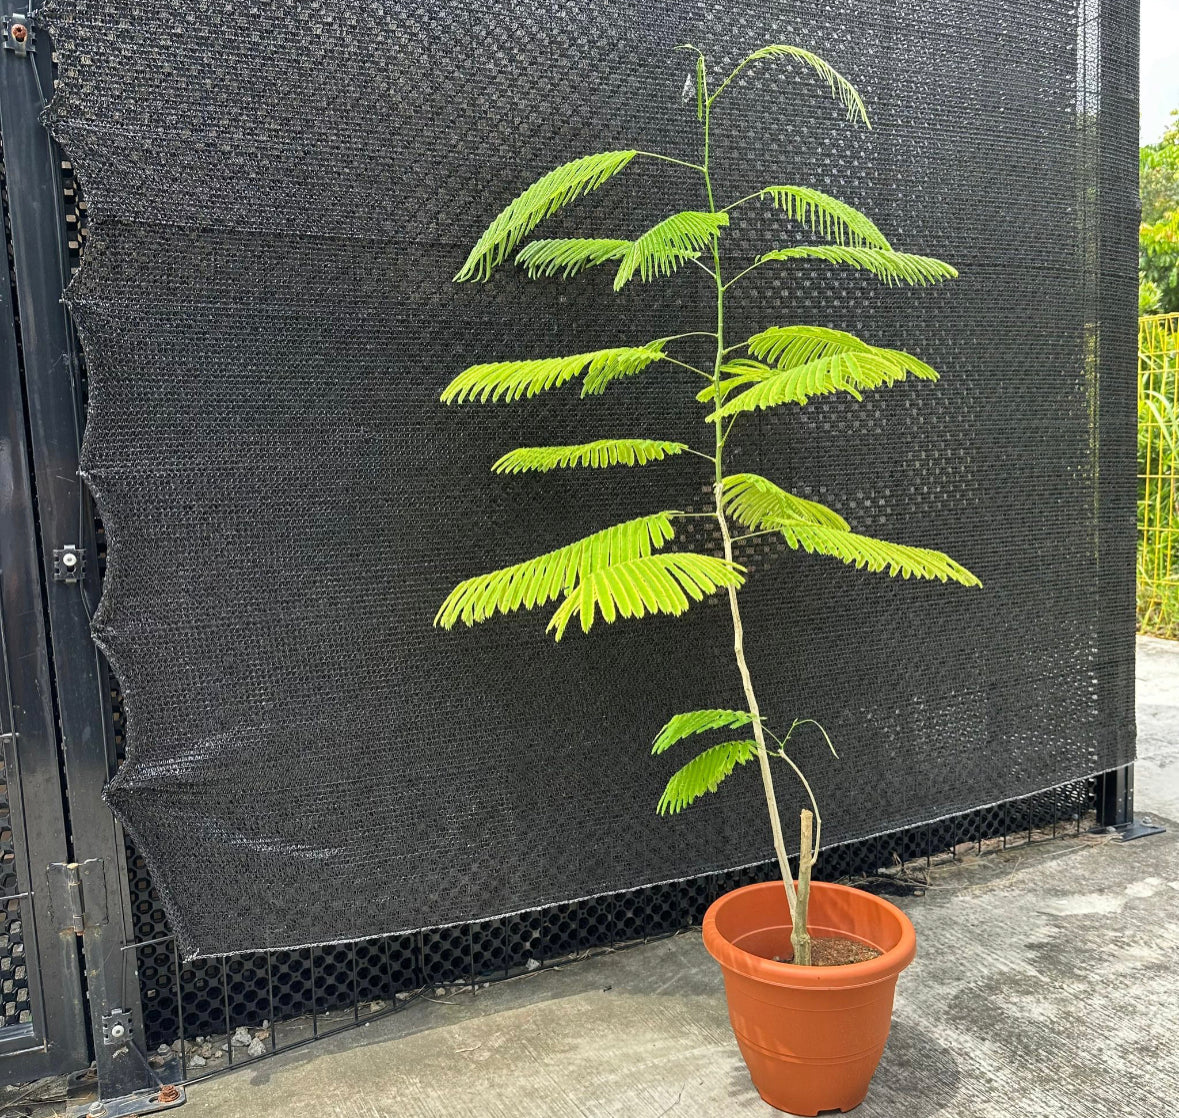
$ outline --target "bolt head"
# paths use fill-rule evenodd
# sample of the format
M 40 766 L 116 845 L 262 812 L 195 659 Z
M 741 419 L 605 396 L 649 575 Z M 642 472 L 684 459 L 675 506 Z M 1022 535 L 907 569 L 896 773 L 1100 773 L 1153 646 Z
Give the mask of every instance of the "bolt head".
M 11 28 L 11 36 L 13 40 L 19 43 L 24 43 L 28 37 L 28 29 L 24 24 L 16 23 Z
M 88 1118 L 104 1118 L 108 1111 L 106 1106 L 101 1100 L 97 1100 L 91 1104 L 87 1111 Z
M 76 566 L 78 561 L 78 558 L 76 554 L 72 552 L 65 552 L 62 557 L 62 562 L 65 567 L 72 568 Z
M 127 1032 L 125 1025 L 116 1022 L 110 1029 L 110 1036 L 116 1039 L 121 1039 Z

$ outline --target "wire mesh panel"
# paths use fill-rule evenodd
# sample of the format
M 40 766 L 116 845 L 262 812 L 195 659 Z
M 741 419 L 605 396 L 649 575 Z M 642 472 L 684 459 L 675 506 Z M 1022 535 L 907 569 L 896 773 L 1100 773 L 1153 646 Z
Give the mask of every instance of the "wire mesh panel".
M 1138 426 L 1139 495 L 1138 611 L 1142 631 L 1172 637 L 1179 637 L 1179 314 L 1141 318 L 1139 327 Z
M 308 12 L 268 0 L 248 8 L 53 0 L 45 9 L 61 62 L 50 122 L 83 180 L 92 232 L 69 301 L 86 345 L 91 394 L 83 464 L 110 539 L 107 578 L 94 629 L 125 694 L 127 761 L 108 793 L 143 857 L 184 954 L 248 953 L 239 975 L 181 967 L 175 982 L 213 1005 L 261 982 L 258 959 L 283 951 L 291 998 L 336 961 L 314 946 L 435 930 L 415 963 L 429 981 L 473 967 L 465 931 L 489 924 L 477 965 L 510 966 L 544 936 L 670 925 L 684 903 L 633 891 L 764 863 L 770 848 L 754 773 L 740 773 L 722 796 L 669 823 L 652 810 L 675 759 L 652 761 L 646 744 L 671 712 L 740 701 L 726 613 L 717 606 L 552 647 L 533 618 L 512 617 L 472 633 L 431 630 L 439 600 L 457 580 L 659 507 L 705 508 L 708 477 L 686 461 L 596 477 L 489 478 L 487 466 L 511 446 L 630 431 L 637 417 L 688 443 L 704 428 L 688 382 L 638 376 L 580 410 L 557 392 L 518 410 L 443 410 L 437 392 L 465 364 L 639 342 L 698 327 L 708 298 L 695 269 L 617 297 L 604 276 L 531 283 L 506 271 L 484 286 L 456 290 L 449 278 L 493 212 L 543 170 L 589 151 L 633 146 L 698 159 L 696 109 L 681 98 L 689 66 L 675 44 L 696 41 L 720 70 L 765 41 L 797 42 L 826 54 L 866 94 L 875 128 L 858 131 L 785 67 L 752 73 L 735 86 L 715 158 L 724 199 L 779 180 L 824 188 L 866 208 L 898 246 L 953 261 L 963 279 L 936 291 L 896 291 L 815 268 L 755 277 L 731 313 L 735 338 L 776 323 L 816 322 L 910 349 L 942 370 L 941 383 L 764 417 L 735 460 L 840 510 L 858 529 L 947 550 L 983 577 L 983 592 L 876 579 L 758 542 L 737 557 L 751 569 L 747 642 L 772 719 L 819 718 L 841 748 L 837 763 L 820 739 L 802 748 L 833 844 L 916 828 L 1111 768 L 1133 758 L 1133 405 L 1135 21 L 1116 4 L 1048 0 L 954 5 L 872 0 L 849 10 L 808 0 L 789 9 L 766 2 L 340 4 Z M 700 205 L 698 183 L 661 164 L 621 177 L 551 227 L 634 235 L 670 210 Z M 733 233 L 733 262 L 799 236 L 778 214 L 753 211 Z M 683 546 L 717 546 L 701 528 Z
M 9 795 L 7 765 L 0 757 L 0 1029 L 31 1022 L 31 1013 L 28 968 L 26 959 L 21 892 L 16 869 L 17 852 L 14 840 L 12 817 L 8 800 Z

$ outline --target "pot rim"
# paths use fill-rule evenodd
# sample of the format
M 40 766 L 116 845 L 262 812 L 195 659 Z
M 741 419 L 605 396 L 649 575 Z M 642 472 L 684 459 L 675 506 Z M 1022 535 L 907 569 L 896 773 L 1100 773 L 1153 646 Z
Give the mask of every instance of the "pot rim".
M 862 962 L 829 967 L 805 967 L 763 958 L 736 946 L 722 935 L 717 927 L 717 913 L 732 897 L 752 891 L 770 888 L 783 888 L 780 880 L 750 884 L 725 893 L 709 906 L 702 927 L 705 948 L 721 966 L 758 981 L 777 986 L 805 989 L 823 988 L 842 989 L 871 985 L 894 977 L 912 962 L 916 954 L 916 932 L 906 914 L 885 899 L 858 889 L 826 882 L 812 882 L 812 891 L 840 891 L 855 898 L 855 903 L 887 909 L 900 925 L 901 933 L 898 943 L 878 957 Z

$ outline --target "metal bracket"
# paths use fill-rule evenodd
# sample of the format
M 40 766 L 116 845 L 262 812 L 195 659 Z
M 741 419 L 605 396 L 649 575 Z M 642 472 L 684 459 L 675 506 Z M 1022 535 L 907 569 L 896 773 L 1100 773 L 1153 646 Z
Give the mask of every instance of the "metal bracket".
M 133 1024 L 131 1011 L 122 1009 L 114 1009 L 101 1017 L 103 1045 L 112 1046 L 125 1046 L 128 1042 L 129 1035 Z
M 35 52 L 35 30 L 28 15 L 24 13 L 13 13 L 4 18 L 3 24 L 4 36 L 3 44 L 5 49 L 23 57 Z
M 82 935 L 89 928 L 106 924 L 108 920 L 104 866 L 101 859 L 94 859 L 79 863 L 54 863 L 47 867 L 49 907 L 58 932 Z
M 130 1118 L 134 1116 L 181 1106 L 187 1100 L 184 1088 L 178 1085 L 164 1084 L 155 1088 L 137 1092 L 108 1100 L 98 1100 L 88 1106 L 84 1103 L 73 1107 L 66 1111 L 67 1118 Z
M 1103 827 L 1099 826 L 1090 829 L 1090 833 L 1101 834 L 1117 835 L 1117 841 L 1124 842 L 1166 833 L 1166 827 L 1154 824 L 1147 815 L 1140 820 Z
M 67 544 L 60 548 L 55 548 L 53 553 L 54 561 L 54 581 L 73 584 L 79 582 L 84 577 L 86 568 L 86 553 L 84 549 L 72 544 Z

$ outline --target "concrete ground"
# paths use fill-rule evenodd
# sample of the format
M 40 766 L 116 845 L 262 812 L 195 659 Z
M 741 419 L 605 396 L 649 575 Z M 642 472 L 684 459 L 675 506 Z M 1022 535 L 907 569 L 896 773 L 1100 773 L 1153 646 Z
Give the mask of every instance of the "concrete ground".
M 1179 642 L 1140 641 L 1138 812 L 1174 822 L 1167 834 L 1125 844 L 1103 836 L 1068 837 L 934 867 L 925 895 L 900 899 L 918 929 L 919 958 L 900 980 L 891 1039 L 860 1118 L 1056 1118 L 1161 1118 L 1179 1114 Z M 757 1098 L 730 1033 L 719 971 L 705 952 L 697 932 L 468 992 L 419 1003 L 393 1017 L 191 1087 L 183 1118 L 269 1118 L 274 1115 L 326 1118 L 765 1118 L 777 1113 Z
M 1179 820 L 1179 642 L 1139 636 L 1137 656 L 1137 718 L 1139 758 L 1136 764 L 1136 800 L 1143 810 L 1154 811 L 1172 820 Z

